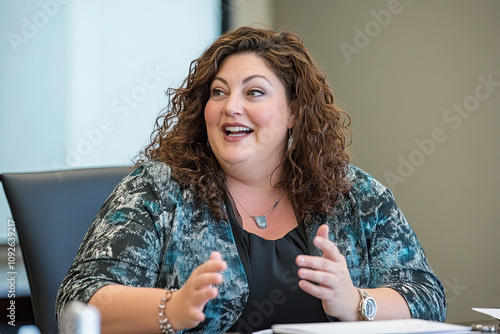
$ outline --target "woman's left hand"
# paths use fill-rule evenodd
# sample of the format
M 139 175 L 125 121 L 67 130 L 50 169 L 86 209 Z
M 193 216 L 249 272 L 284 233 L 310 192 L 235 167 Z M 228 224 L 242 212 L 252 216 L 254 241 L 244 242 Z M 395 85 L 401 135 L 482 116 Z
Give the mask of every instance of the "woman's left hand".
M 300 268 L 298 271 L 299 283 L 300 288 L 311 295 L 322 300 L 324 311 L 329 315 L 337 318 L 342 321 L 352 321 L 359 320 L 358 308 L 361 299 L 357 290 L 352 283 L 348 267 L 345 258 L 334 243 L 328 239 L 328 225 L 321 225 L 314 239 L 314 243 L 323 253 L 322 257 L 317 256 L 301 255 L 297 256 L 296 263 Z

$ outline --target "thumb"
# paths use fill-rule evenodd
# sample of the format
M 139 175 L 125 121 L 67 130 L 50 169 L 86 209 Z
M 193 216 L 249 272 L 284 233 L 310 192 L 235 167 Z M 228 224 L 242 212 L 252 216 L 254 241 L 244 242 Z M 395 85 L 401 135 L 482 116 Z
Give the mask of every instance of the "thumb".
M 329 229 L 328 225 L 324 224 L 320 226 L 316 234 L 316 236 L 322 237 L 328 239 L 328 235 Z
M 220 253 L 215 251 L 213 252 L 212 252 L 210 256 L 210 260 L 222 260 L 222 257 Z

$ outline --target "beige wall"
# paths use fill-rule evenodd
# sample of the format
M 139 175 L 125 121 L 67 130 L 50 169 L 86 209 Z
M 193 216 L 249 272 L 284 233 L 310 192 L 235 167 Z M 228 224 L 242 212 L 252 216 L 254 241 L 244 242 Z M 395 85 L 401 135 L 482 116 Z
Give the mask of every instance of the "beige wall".
M 247 5 L 253 1 L 239 1 L 234 11 L 239 13 L 239 19 L 233 22 L 235 26 L 258 22 L 258 12 L 266 12 L 261 25 L 297 32 L 301 36 L 327 74 L 339 104 L 351 114 L 354 139 L 351 148 L 354 162 L 393 190 L 397 201 L 414 228 L 434 269 L 444 284 L 449 305 L 447 322 L 456 322 L 489 319 L 472 311 L 471 307 L 500 307 L 500 175 L 500 37 L 500 2 L 496 0 L 441 0 L 437 1 L 385 0 L 356 1 L 342 0 L 276 0 L 254 6 Z M 275 5 L 269 11 L 270 2 Z

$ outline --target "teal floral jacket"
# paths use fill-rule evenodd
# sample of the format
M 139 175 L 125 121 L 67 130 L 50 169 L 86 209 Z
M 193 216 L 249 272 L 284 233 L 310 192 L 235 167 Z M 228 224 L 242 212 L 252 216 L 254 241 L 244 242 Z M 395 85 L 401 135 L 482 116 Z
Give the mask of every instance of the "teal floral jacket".
M 249 288 L 244 269 L 239 257 L 229 221 L 217 221 L 204 203 L 194 201 L 192 189 L 181 187 L 171 176 L 171 169 L 162 162 L 148 162 L 139 167 L 121 181 L 106 201 L 96 217 L 82 243 L 73 264 L 61 285 L 56 302 L 56 315 L 59 320 L 66 303 L 75 300 L 87 302 L 98 289 L 111 283 L 137 287 L 181 288 L 196 267 L 208 260 L 212 251 L 219 251 L 229 267 L 223 274 L 224 280 L 219 286 L 219 295 L 205 306 L 206 320 L 195 328 L 179 331 L 183 333 L 223 333 L 236 322 L 244 310 L 249 293 Z M 336 215 L 332 217 L 317 215 L 304 222 L 309 252 L 313 255 L 320 255 L 319 251 L 313 244 L 313 239 L 319 226 L 325 223 L 329 225 L 331 240 L 335 242 L 347 261 L 352 281 L 355 286 L 365 288 L 389 287 L 399 292 L 406 300 L 414 318 L 444 321 L 446 316 L 446 303 L 443 286 L 426 259 L 423 249 L 408 222 L 396 204 L 391 191 L 360 169 L 351 165 L 349 175 L 353 183 L 352 188 L 338 205 Z

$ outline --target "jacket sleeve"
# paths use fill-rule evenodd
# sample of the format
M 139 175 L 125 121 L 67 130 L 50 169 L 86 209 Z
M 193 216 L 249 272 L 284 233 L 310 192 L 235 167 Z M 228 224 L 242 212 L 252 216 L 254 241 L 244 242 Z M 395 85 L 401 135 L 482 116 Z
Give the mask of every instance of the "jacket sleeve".
M 161 259 L 162 237 L 162 230 L 158 226 L 158 218 L 163 210 L 153 181 L 144 167 L 140 167 L 123 179 L 106 201 L 91 225 L 79 249 L 73 264 L 60 287 L 56 301 L 56 318 L 60 322 L 63 309 L 68 302 L 76 300 L 87 303 L 95 292 L 105 285 L 116 284 L 152 287 L 156 284 Z
M 395 202 L 393 195 L 390 190 L 379 184 L 381 192 L 376 202 L 376 208 L 372 213 L 371 218 L 366 226 L 367 245 L 370 262 L 370 284 L 374 287 L 389 287 L 400 293 L 406 300 L 413 318 L 417 318 L 438 321 L 445 321 L 446 315 L 446 300 L 443 285 L 433 271 L 428 262 L 422 247 L 409 223 Z

